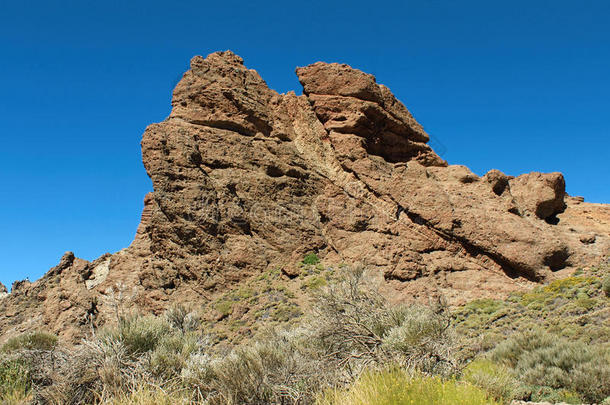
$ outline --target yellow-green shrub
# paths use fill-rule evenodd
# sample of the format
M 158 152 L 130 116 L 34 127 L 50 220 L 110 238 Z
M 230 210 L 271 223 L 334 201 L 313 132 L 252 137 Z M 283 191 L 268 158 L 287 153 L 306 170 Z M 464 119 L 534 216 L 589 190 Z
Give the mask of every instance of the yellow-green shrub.
M 479 359 L 470 363 L 465 369 L 463 373 L 463 380 L 471 383 L 481 388 L 490 394 L 497 400 L 507 402 L 519 395 L 519 384 L 509 368 L 503 365 L 495 363 L 486 359 Z
M 451 405 L 471 405 L 498 404 L 493 399 L 489 399 L 487 395 L 483 390 L 468 383 L 454 380 L 444 380 L 439 377 L 412 376 L 403 370 L 397 369 L 392 369 L 384 371 L 364 373 L 355 383 L 346 389 L 330 390 L 321 395 L 317 402 L 318 405 Z
M 106 402 L 112 405 L 171 405 L 188 404 L 190 403 L 187 397 L 178 393 L 169 393 L 158 387 L 154 387 L 147 385 L 141 385 L 131 392 L 119 395 L 111 400 Z
M 1 351 L 6 353 L 7 352 L 22 350 L 45 350 L 49 351 L 55 348 L 58 340 L 57 336 L 46 332 L 36 331 L 37 332 L 26 333 L 9 339 L 2 347 Z
M 22 359 L 16 358 L 2 358 L 0 361 L 0 403 L 16 403 L 28 397 L 31 388 L 30 375 L 30 368 Z

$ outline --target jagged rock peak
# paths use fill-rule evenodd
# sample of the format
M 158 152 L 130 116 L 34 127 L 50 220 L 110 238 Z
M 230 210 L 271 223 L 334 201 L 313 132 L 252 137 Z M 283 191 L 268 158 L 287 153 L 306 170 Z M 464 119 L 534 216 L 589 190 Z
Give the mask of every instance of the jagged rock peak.
M 115 313 L 109 298 L 121 295 L 125 305 L 145 311 L 159 313 L 176 301 L 204 302 L 269 269 L 281 269 L 292 278 L 301 270 L 296 264 L 309 252 L 316 252 L 325 264 L 362 264 L 377 279 L 381 292 L 395 302 L 443 296 L 452 304 L 480 297 L 496 297 L 565 275 L 571 269 L 610 253 L 610 210 L 607 205 L 586 203 L 566 196 L 563 176 L 559 173 L 529 173 L 514 178 L 494 169 L 480 178 L 464 166 L 449 165 L 428 146 L 429 135 L 388 88 L 377 83 L 374 77 L 345 65 L 319 62 L 296 70 L 304 95 L 280 94 L 270 89 L 257 72 L 246 67 L 240 57 L 228 51 L 191 59 L 191 66 L 174 89 L 171 115 L 162 122 L 148 126 L 142 137 L 142 160 L 153 185 L 153 192 L 145 196 L 141 222 L 130 247 L 88 263 L 69 254 L 40 280 L 22 285 L 0 301 L 0 333 L 44 328 L 78 340 L 83 333 L 112 319 Z

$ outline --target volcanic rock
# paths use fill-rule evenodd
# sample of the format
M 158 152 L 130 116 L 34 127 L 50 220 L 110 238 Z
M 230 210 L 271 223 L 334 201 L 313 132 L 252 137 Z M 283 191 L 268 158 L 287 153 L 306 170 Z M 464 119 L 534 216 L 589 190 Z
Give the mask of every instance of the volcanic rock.
M 564 201 L 565 191 L 565 181 L 561 173 L 535 173 L 524 174 L 509 181 L 511 193 L 514 197 L 517 204 L 525 214 L 535 214 L 538 218 L 546 220 L 564 211 L 566 206 Z
M 191 68 L 174 89 L 171 114 L 165 121 L 148 126 L 142 138 L 142 158 L 155 190 L 145 197 L 141 222 L 130 247 L 90 263 L 68 254 L 38 282 L 18 288 L 0 302 L 0 332 L 6 336 L 34 328 L 44 328 L 73 339 L 112 319 L 120 305 L 158 314 L 174 302 L 207 302 L 212 295 L 270 269 L 281 269 L 288 282 L 300 272 L 293 267 L 309 252 L 315 252 L 326 263 L 362 264 L 381 281 L 380 291 L 395 302 L 443 296 L 452 304 L 479 297 L 501 297 L 509 292 L 560 277 L 578 265 L 608 254 L 610 243 L 610 215 L 608 206 L 584 203 L 567 197 L 562 174 L 531 173 L 512 178 L 494 169 L 481 178 L 464 166 L 449 165 L 428 146 L 429 136 L 402 103 L 374 77 L 346 65 L 317 63 L 296 70 L 304 95 L 280 94 L 270 89 L 256 71 L 246 68 L 241 58 L 228 51 L 191 59 Z

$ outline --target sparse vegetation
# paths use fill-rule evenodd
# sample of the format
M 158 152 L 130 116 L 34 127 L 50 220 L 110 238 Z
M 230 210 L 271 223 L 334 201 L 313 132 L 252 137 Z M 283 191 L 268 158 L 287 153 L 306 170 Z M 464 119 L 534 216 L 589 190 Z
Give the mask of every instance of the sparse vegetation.
M 473 301 L 453 311 L 454 325 L 458 334 L 464 337 L 463 344 L 459 354 L 462 359 L 469 360 L 492 349 L 516 331 L 522 331 L 540 328 L 551 334 L 573 341 L 579 340 L 585 343 L 609 347 L 610 335 L 610 308 L 602 290 L 602 278 L 607 274 L 608 264 L 588 270 L 586 275 L 581 271 L 579 275 L 555 281 L 545 286 L 537 287 L 530 291 L 511 294 L 506 300 L 481 299 Z
M 572 276 L 526 292 L 516 293 L 504 300 L 483 299 L 474 301 L 454 311 L 453 315 L 456 332 L 463 337 L 459 353 L 460 360 L 467 361 L 477 358 L 465 369 L 464 377 L 506 402 L 512 399 L 518 399 L 573 403 L 593 402 L 600 403 L 610 394 L 610 333 L 610 309 L 607 304 L 602 281 L 608 271 L 608 264 L 603 264 L 598 267 L 578 271 Z
M 183 305 L 173 305 L 165 314 L 167 320 L 173 328 L 180 330 L 184 333 L 188 332 L 195 331 L 199 328 L 201 324 L 201 320 L 198 314 Z
M 329 283 L 328 282 L 323 276 L 313 276 L 309 278 L 308 278 L 303 281 L 302 286 L 301 288 L 304 289 L 312 291 L 320 289 L 320 288 L 325 286 Z
M 0 399 L 1 403 L 139 404 L 307 404 L 330 405 L 357 404 L 507 404 L 514 399 L 574 403 L 601 403 L 610 395 L 609 314 L 601 277 L 605 270 L 593 269 L 527 292 L 512 295 L 506 300 L 476 300 L 450 312 L 441 302 L 435 307 L 415 305 L 391 306 L 367 284 L 363 268 L 327 269 L 319 262 L 292 283 L 281 282 L 282 272 L 273 269 L 255 278 L 252 282 L 211 300 L 208 307 L 219 311 L 224 318 L 214 321 L 203 321 L 196 310 L 182 305 L 173 306 L 161 316 L 119 315 L 115 325 L 96 331 L 96 335 L 74 349 L 64 349 L 53 335 L 38 332 L 12 338 L 0 349 Z M 248 337 L 246 345 L 221 335 L 252 329 L 254 322 L 260 326 L 256 334 Z M 303 296 L 312 298 L 304 304 Z
M 119 344 L 123 349 L 127 357 L 132 358 L 136 358 L 144 353 L 151 352 L 171 333 L 171 324 L 164 319 L 150 315 L 142 317 L 134 315 L 124 318 L 120 318 L 117 328 L 109 328 L 103 331 L 99 338 L 101 342 L 109 347 L 115 344 Z
M 203 397 L 211 404 L 249 404 L 294 403 L 310 403 L 314 392 L 324 382 L 325 370 L 319 367 L 319 362 L 315 356 L 307 356 L 306 342 L 297 330 L 268 336 L 266 340 L 247 346 L 237 348 L 225 356 L 215 357 L 205 354 L 199 354 L 192 356 L 182 374 L 184 383 Z

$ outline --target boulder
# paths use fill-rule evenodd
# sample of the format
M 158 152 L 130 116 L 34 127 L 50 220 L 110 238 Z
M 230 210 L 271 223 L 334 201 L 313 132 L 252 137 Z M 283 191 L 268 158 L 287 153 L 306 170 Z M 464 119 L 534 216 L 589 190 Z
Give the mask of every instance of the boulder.
M 565 189 L 565 181 L 563 175 L 557 172 L 551 173 L 547 173 L 531 172 L 533 173 L 524 174 L 510 180 L 510 190 L 517 204 L 524 213 L 534 215 L 539 218 L 545 220 L 550 219 L 565 210 L 566 206 L 564 199 L 566 194 Z

